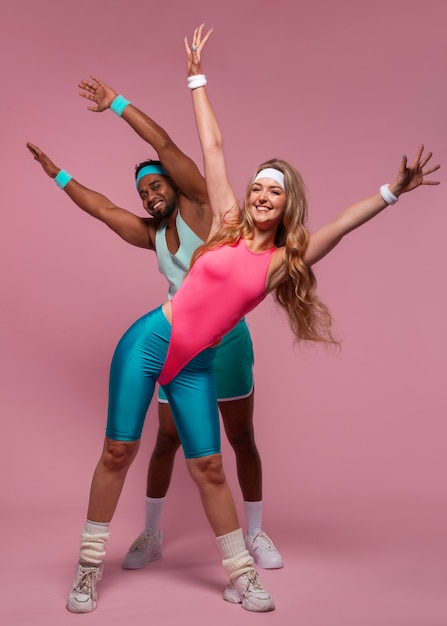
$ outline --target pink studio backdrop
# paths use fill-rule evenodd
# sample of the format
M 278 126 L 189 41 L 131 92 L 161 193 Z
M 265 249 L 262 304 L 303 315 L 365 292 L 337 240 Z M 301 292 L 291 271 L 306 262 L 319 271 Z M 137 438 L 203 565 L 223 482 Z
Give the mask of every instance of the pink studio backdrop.
M 256 435 L 264 466 L 265 526 L 284 553 L 286 568 L 262 574 L 279 606 L 267 617 L 272 623 L 318 625 L 446 624 L 446 582 L 446 336 L 445 323 L 446 143 L 445 136 L 447 3 L 443 0 L 331 1 L 237 0 L 215 3 L 202 0 L 153 2 L 140 0 L 19 0 L 3 4 L 0 19 L 3 87 L 2 141 L 3 161 L 1 252 L 1 409 L 3 418 L 2 487 L 2 610 L 9 624 L 67 624 L 75 619 L 115 625 L 132 616 L 133 623 L 188 624 L 250 623 L 262 619 L 220 601 L 223 582 L 216 551 L 196 494 L 179 454 L 163 520 L 167 555 L 151 572 L 123 574 L 118 564 L 129 543 L 142 528 L 146 465 L 155 436 L 156 412 L 150 409 L 139 456 L 131 469 L 114 523 L 108 558 L 110 574 L 102 583 L 100 608 L 89 617 L 75 618 L 64 610 L 65 595 L 71 582 L 91 474 L 99 454 L 105 426 L 108 368 L 116 340 L 137 317 L 165 300 L 166 286 L 158 274 L 154 254 L 130 247 L 82 212 L 43 174 L 24 146 L 28 139 L 42 147 L 59 166 L 122 206 L 141 213 L 132 178 L 134 164 L 155 154 L 110 112 L 94 116 L 77 93 L 78 80 L 95 73 L 164 126 L 182 149 L 201 163 L 187 84 L 182 40 L 201 20 L 216 29 L 203 58 L 210 94 L 223 129 L 231 179 L 240 197 L 256 164 L 275 155 L 289 160 L 301 170 L 309 188 L 311 230 L 316 229 L 347 205 L 394 179 L 403 151 L 411 157 L 422 141 L 444 167 L 436 177 L 445 184 L 417 190 L 346 240 L 317 267 L 320 293 L 332 310 L 343 345 L 339 355 L 293 348 L 290 329 L 270 298 L 249 317 L 256 352 Z M 226 468 L 240 506 L 232 454 L 224 441 Z

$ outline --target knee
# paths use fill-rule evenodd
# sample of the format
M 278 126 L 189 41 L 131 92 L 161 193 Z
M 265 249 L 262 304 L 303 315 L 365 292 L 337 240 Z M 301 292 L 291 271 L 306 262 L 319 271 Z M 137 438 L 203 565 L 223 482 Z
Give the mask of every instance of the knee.
M 226 479 L 222 463 L 222 457 L 220 453 L 213 455 L 196 459 L 188 459 L 188 466 L 192 477 L 196 483 L 200 485 L 219 486 L 226 483 Z
M 102 457 L 102 462 L 106 470 L 112 472 L 117 472 L 128 469 L 136 455 L 139 445 L 139 441 L 127 442 L 107 439 L 105 443 L 104 449 Z
M 169 455 L 175 454 L 180 446 L 180 441 L 178 436 L 176 432 L 172 433 L 161 430 L 160 429 L 157 435 L 156 444 L 153 452 L 153 456 L 157 457 L 163 457 Z
M 153 456 L 158 457 L 175 454 L 180 446 L 180 441 L 172 415 L 169 404 L 165 403 L 159 403 L 158 409 L 159 417 L 159 427 L 155 446 Z
M 253 429 L 252 428 L 248 428 L 243 430 L 231 431 L 231 429 L 226 429 L 226 434 L 229 442 L 235 452 L 245 453 L 246 452 L 255 451 L 256 447 Z
M 227 438 L 235 453 L 257 453 L 253 425 L 253 392 L 247 398 L 219 403 L 219 406 Z

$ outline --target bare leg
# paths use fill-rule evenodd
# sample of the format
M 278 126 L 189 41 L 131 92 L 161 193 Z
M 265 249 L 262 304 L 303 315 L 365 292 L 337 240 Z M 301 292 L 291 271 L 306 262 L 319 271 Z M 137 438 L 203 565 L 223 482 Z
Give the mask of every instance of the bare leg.
M 106 523 L 111 521 L 117 505 L 128 470 L 137 453 L 140 441 L 127 442 L 111 440 L 106 436 L 102 454 L 94 473 L 92 482 L 87 516 L 89 520 L 93 521 Z
M 206 515 L 216 536 L 216 542 L 221 554 L 223 568 L 231 580 L 224 591 L 224 600 L 235 603 L 241 603 L 243 608 L 250 611 L 269 611 L 274 610 L 275 604 L 269 593 L 263 588 L 253 567 L 253 560 L 246 547 L 242 532 L 240 528 L 233 499 L 223 471 L 221 453 L 196 459 L 186 459 L 188 468 L 198 487 Z
M 255 444 L 253 426 L 253 392 L 248 398 L 219 402 L 219 408 L 222 416 L 227 437 L 235 453 L 239 481 L 244 500 L 251 501 L 258 501 L 262 499 L 262 468 L 260 456 Z M 146 496 L 153 498 L 161 498 L 165 496 L 169 488 L 175 456 L 180 444 L 169 404 L 165 403 L 159 403 L 159 427 L 156 444 L 151 457 L 148 470 Z
M 206 515 L 211 526 L 216 536 L 225 535 L 239 528 L 239 523 L 232 495 L 226 480 L 222 464 L 222 457 L 220 453 L 204 457 L 191 459 L 186 459 L 187 466 L 193 479 L 198 487 Z
M 249 501 L 262 501 L 262 468 L 260 456 L 255 443 L 253 424 L 254 391 L 246 398 L 219 402 L 219 407 L 222 417 L 227 437 L 235 453 L 236 459 L 238 478 L 244 500 Z
M 227 534 L 239 529 L 239 523 L 235 506 L 222 466 L 222 458 L 220 453 L 199 458 L 186 459 L 188 469 L 194 481 L 198 487 L 205 512 L 216 537 Z M 147 565 L 154 560 L 161 558 L 162 551 L 161 538 L 161 533 L 155 533 L 150 527 L 145 529 L 133 543 L 123 561 L 122 565 L 123 569 L 139 569 Z M 146 513 L 146 526 L 148 523 L 148 513 Z M 149 520 L 153 515 L 149 513 Z M 154 511 L 150 507 L 148 511 Z
M 150 461 L 147 476 L 147 484 L 145 510 L 145 528 L 131 545 L 121 564 L 124 569 L 140 569 L 147 566 L 151 562 L 162 558 L 162 534 L 160 528 L 160 523 L 165 497 L 169 487 L 176 453 L 180 445 L 180 442 L 169 405 L 165 403 L 159 403 L 158 407 L 159 419 L 159 428 L 156 443 Z
M 158 403 L 159 427 L 155 448 L 152 453 L 149 465 L 147 479 L 147 497 L 156 498 L 161 498 L 165 497 L 170 484 L 175 457 L 177 451 L 180 446 L 180 441 L 176 429 L 170 408 L 168 403 Z
M 91 487 L 87 518 L 81 534 L 81 542 L 79 558 L 75 578 L 67 602 L 67 607 L 70 612 L 77 613 L 85 613 L 93 611 L 97 605 L 97 583 L 102 577 L 103 562 L 106 552 L 105 548 L 109 535 L 109 524 L 115 511 L 120 496 L 127 472 L 138 450 L 139 440 L 132 442 L 123 442 L 110 439 L 106 437 L 102 453 L 94 473 Z
M 283 567 L 283 559 L 270 537 L 262 529 L 262 515 L 263 511 L 262 494 L 262 468 L 260 456 L 255 443 L 253 424 L 253 410 L 254 400 L 253 393 L 248 397 L 243 399 L 221 402 L 219 404 L 227 437 L 235 453 L 239 483 L 243 494 L 247 525 L 247 545 L 256 563 L 262 567 L 270 569 Z

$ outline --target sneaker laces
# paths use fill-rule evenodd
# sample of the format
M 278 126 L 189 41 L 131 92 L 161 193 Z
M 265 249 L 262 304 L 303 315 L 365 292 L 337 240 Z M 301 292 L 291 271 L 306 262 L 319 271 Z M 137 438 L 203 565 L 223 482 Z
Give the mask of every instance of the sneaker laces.
M 135 551 L 144 550 L 153 542 L 153 537 L 151 533 L 145 531 L 137 537 L 137 538 L 132 544 L 129 549 L 129 552 Z
M 253 545 L 258 544 L 261 549 L 264 550 L 275 550 L 275 547 L 272 542 L 266 534 L 262 531 L 255 535 L 252 541 Z
M 75 592 L 87 595 L 94 595 L 94 580 L 101 580 L 101 573 L 97 567 L 90 568 L 86 568 L 82 567 L 82 573 L 78 582 L 74 590 Z
M 261 591 L 265 591 L 260 582 L 256 570 L 252 569 L 252 570 L 246 573 L 244 577 L 246 578 L 246 592 L 250 591 L 252 592 Z

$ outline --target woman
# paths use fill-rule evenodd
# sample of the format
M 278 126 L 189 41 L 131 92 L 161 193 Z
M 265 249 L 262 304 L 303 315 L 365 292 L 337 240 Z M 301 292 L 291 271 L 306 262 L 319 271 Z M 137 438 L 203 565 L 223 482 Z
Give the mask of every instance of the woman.
M 152 397 L 156 379 L 163 385 L 174 415 L 189 470 L 198 487 L 206 514 L 216 537 L 224 568 L 230 580 L 224 592 L 224 599 L 253 611 L 269 611 L 275 608 L 270 594 L 261 586 L 245 544 L 221 462 L 218 413 L 211 365 L 216 342 L 272 291 L 287 311 L 293 332 L 298 339 L 331 343 L 330 314 L 315 294 L 315 279 L 309 266 L 324 257 L 348 233 L 379 213 L 401 195 L 421 185 L 438 184 L 423 178 L 440 167 L 424 168 L 431 157 L 420 148 L 412 165 L 408 167 L 404 156 L 395 181 L 376 194 L 351 206 L 312 236 L 305 230 L 306 202 L 300 175 L 284 161 L 273 160 L 259 167 L 248 188 L 243 208 L 239 208 L 227 178 L 220 130 L 204 89 L 206 80 L 200 72 L 200 54 L 211 33 L 202 38 L 202 26 L 194 32 L 191 49 L 185 40 L 195 115 L 204 157 L 206 181 L 213 212 L 213 223 L 209 239 L 199 250 L 191 270 L 172 300 L 138 320 L 119 342 L 112 361 L 110 381 L 109 412 L 104 449 L 93 476 L 87 520 L 82 533 L 80 557 L 76 576 L 67 607 L 74 612 L 87 612 L 96 608 L 96 582 L 101 576 L 109 523 L 115 510 L 128 468 L 137 452 L 146 411 Z M 70 175 L 61 169 L 55 177 L 61 187 L 72 184 Z M 127 102 L 119 95 L 114 105 L 122 111 Z M 88 84 L 84 88 L 94 93 L 95 83 Z

